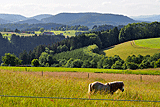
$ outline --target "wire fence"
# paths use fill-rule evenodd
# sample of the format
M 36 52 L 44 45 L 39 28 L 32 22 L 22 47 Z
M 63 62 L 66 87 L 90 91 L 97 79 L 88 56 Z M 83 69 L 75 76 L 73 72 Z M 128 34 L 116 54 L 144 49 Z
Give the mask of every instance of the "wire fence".
M 156 101 L 142 100 L 128 100 L 114 99 L 97 99 L 83 98 L 72 98 L 58 97 L 45 97 L 31 96 L 18 96 L 4 95 L 0 95 L 0 97 L 12 97 L 16 98 L 14 97 L 25 98 L 40 98 L 53 99 L 63 99 L 76 100 L 100 100 L 113 101 L 123 101 L 136 102 L 159 102 L 160 104 L 160 101 Z

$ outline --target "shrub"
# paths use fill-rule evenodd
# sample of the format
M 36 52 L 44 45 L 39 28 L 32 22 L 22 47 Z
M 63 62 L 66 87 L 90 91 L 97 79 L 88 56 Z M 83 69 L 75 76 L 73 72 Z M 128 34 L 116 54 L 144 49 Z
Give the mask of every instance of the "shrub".
M 86 61 L 83 61 L 83 63 L 81 67 L 84 68 L 90 68 L 91 66 L 90 62 L 88 60 L 84 60 Z
M 81 68 L 81 67 L 83 63 L 80 59 L 75 59 L 71 64 L 71 66 L 69 67 L 74 68 Z
M 36 67 L 40 65 L 39 62 L 39 60 L 38 59 L 34 59 L 31 61 L 31 65 L 35 66 Z
M 71 63 L 75 60 L 72 58 L 70 58 L 67 62 L 65 66 L 66 67 L 71 67 Z
M 158 59 L 154 64 L 154 68 L 156 68 L 160 67 L 160 59 Z
M 128 62 L 127 64 L 126 62 L 127 68 L 128 69 L 137 69 L 138 68 L 138 64 L 132 62 Z
M 122 69 L 122 62 L 118 60 L 118 61 L 115 62 L 115 64 L 113 64 L 111 68 L 114 69 Z
M 22 60 L 21 60 L 13 54 L 7 53 L 5 53 L 5 56 L 2 56 L 2 60 L 5 66 L 6 64 L 7 66 L 10 65 L 12 66 L 19 65 L 21 64 Z

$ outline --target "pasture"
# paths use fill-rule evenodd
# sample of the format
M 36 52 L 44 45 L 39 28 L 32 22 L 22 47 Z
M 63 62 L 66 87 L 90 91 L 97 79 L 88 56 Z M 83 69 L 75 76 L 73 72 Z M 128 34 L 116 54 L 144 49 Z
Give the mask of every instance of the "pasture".
M 56 67 L 4 67 L 0 66 L 0 69 L 3 70 L 19 71 L 22 72 L 20 71 L 35 72 L 48 72 L 46 71 L 51 72 L 83 72 L 98 73 L 107 73 L 122 74 L 132 74 L 141 75 L 139 74 L 144 75 L 160 75 L 160 69 L 158 68 L 150 69 L 146 69 L 140 70 L 142 69 L 132 70 L 125 70 L 109 69 L 105 69 L 89 68 L 72 68 Z
M 145 39 L 135 40 L 135 44 L 138 46 L 149 48 L 151 48 L 160 49 L 160 38 L 151 38 L 149 39 Z
M 110 56 L 119 55 L 121 59 L 122 58 L 123 60 L 127 60 L 126 59 L 129 55 L 132 56 L 130 55 L 135 55 L 137 56 L 139 54 L 144 56 L 147 55 L 154 55 L 156 53 L 160 53 L 160 49 L 147 48 L 143 47 L 137 46 L 137 39 L 134 43 L 134 41 L 130 41 L 128 42 L 122 43 L 118 45 L 113 46 L 108 49 L 103 50 L 103 52 L 107 55 L 105 56 Z M 136 42 L 136 46 L 135 44 Z
M 122 74 L 117 74 L 95 73 L 89 73 L 89 79 L 87 72 L 44 72 L 44 75 L 42 76 L 41 72 L 14 71 L 15 70 L 4 70 L 0 69 L 0 95 L 4 95 L 27 96 L 50 97 L 76 98 L 80 98 L 101 99 L 109 99 L 132 100 L 141 100 L 160 101 L 160 75 L 144 75 Z M 89 100 L 67 99 L 52 99 L 46 98 L 48 99 L 38 98 L 22 98 L 4 97 L 0 97 L 0 103 L 2 107 L 8 107 L 6 106 L 14 107 L 18 106 L 19 107 L 27 107 L 34 106 L 38 107 L 69 106 L 86 107 L 93 106 L 117 106 L 122 107 L 120 106 L 135 107 L 160 107 L 160 102 L 140 102 L 116 101 L 94 100 Z M 125 89 L 123 93 L 118 91 L 112 95 L 108 94 L 104 95 L 99 93 L 92 95 L 88 96 L 88 84 L 97 81 L 104 83 L 114 81 L 124 81 Z M 142 76 L 142 79 L 139 78 Z
M 57 35 L 61 34 L 62 32 L 65 37 L 69 36 L 70 37 L 75 36 L 75 33 L 78 32 L 86 32 L 84 31 L 72 30 L 60 31 L 50 30 L 45 31 L 48 32 L 53 32 Z M 39 35 L 41 32 L 39 31 L 34 32 Z

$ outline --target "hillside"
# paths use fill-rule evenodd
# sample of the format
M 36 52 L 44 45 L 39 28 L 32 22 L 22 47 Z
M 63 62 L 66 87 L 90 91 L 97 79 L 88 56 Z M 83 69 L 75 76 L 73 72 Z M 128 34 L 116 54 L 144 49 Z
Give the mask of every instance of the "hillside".
M 46 14 L 39 14 L 41 15 L 37 15 L 29 18 L 35 19 L 40 21 L 41 20 L 45 18 L 47 18 L 52 16 L 54 15 Z
M 134 20 L 126 16 L 121 15 L 109 14 L 93 13 L 62 13 L 58 14 L 54 16 L 47 18 L 41 20 L 46 23 L 50 23 L 50 22 L 63 24 L 70 25 L 82 25 L 91 27 L 95 25 L 109 24 L 110 25 L 126 25 L 126 24 L 135 22 Z
M 136 40 L 135 43 L 137 46 L 150 48 L 159 49 L 160 49 L 160 38 L 150 38 L 148 39 L 144 39 Z
M 17 22 L 17 24 L 22 24 L 26 23 L 31 24 L 35 24 L 42 23 L 42 22 L 36 19 L 28 19 L 26 20 Z
M 6 24 L 10 22 L 10 21 L 5 20 L 1 18 L 0 19 L 0 24 Z
M 154 55 L 156 53 L 160 53 L 160 49 L 147 48 L 138 46 L 135 44 L 136 42 L 137 44 L 137 40 L 136 39 L 135 43 L 133 42 L 135 41 L 131 41 L 119 44 L 120 45 L 116 45 L 107 49 L 103 50 L 103 52 L 107 55 L 105 56 L 110 56 L 119 55 L 123 60 L 127 60 L 126 59 L 130 54 L 130 56 L 133 55 L 137 55 L 139 54 L 144 56 L 147 55 Z M 154 41 L 151 43 L 149 44 L 154 44 Z M 145 40 L 146 39 L 142 40 L 145 41 Z M 158 37 L 157 39 L 159 39 Z
M 140 16 L 134 16 L 130 17 L 133 18 L 135 20 L 146 21 L 151 22 L 158 21 L 159 23 L 160 19 L 160 15 L 142 15 Z
M 81 25 L 90 27 L 90 28 L 94 26 L 95 25 L 101 25 L 105 24 L 112 25 L 127 25 L 128 23 L 132 23 L 136 22 L 136 21 L 126 16 L 113 14 L 109 14 L 95 13 L 61 13 L 59 14 L 53 15 L 45 14 L 37 15 L 29 18 L 21 15 L 11 14 L 0 14 L 0 18 L 7 21 L 6 23 L 22 23 L 20 24 L 26 23 L 30 24 L 35 23 L 56 23 L 68 25 Z M 3 23 L 5 22 L 1 23 L 0 21 L 0 24 L 5 24 Z M 34 21 L 36 22 L 33 22 Z
M 23 20 L 24 20 L 28 19 L 24 16 L 15 14 L 0 14 L 0 18 L 8 21 L 13 23 L 16 22 Z M 1 24 L 1 23 L 0 22 L 0 24 Z

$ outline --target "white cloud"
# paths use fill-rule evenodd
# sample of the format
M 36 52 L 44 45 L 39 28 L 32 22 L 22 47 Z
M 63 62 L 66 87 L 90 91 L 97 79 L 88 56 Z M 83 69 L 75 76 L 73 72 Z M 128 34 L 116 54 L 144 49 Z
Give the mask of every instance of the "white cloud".
M 34 16 L 34 15 L 46 13 L 47 14 L 56 14 L 62 12 L 94 12 L 111 13 L 122 14 L 132 16 L 132 15 L 149 14 L 159 14 L 160 8 L 160 0 L 80 0 L 82 1 L 68 0 L 67 1 L 61 0 L 56 1 L 54 0 L 47 0 L 43 1 L 35 0 L 29 1 L 31 0 L 20 0 L 22 1 L 16 0 L 5 0 L 7 1 L 2 1 L 2 3 L 0 5 L 0 12 L 3 13 L 21 14 L 27 16 Z
M 103 2 L 102 5 L 107 5 L 113 3 L 110 1 L 106 2 Z

